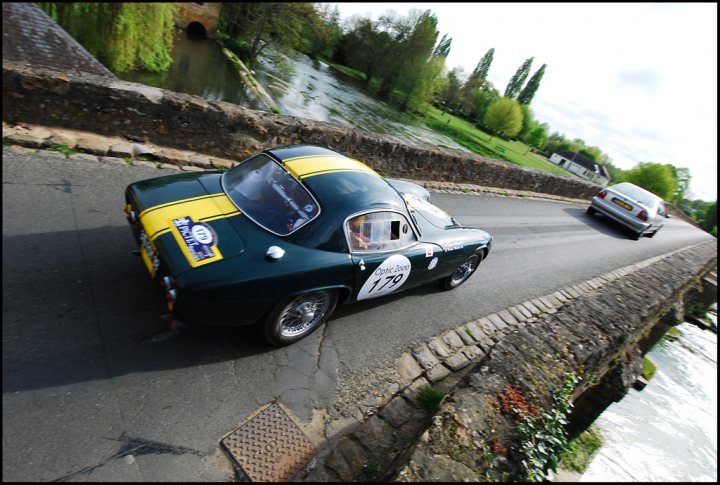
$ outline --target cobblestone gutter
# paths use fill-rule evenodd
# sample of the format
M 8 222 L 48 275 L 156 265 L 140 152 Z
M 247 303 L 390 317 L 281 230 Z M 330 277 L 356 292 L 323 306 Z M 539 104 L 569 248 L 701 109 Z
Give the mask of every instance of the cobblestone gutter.
M 399 481 L 455 481 L 522 480 L 523 472 L 514 422 L 500 412 L 498 394 L 508 385 L 519 390 L 528 402 L 542 409 L 550 404 L 552 391 L 561 386 L 564 374 L 574 372 L 584 378 L 572 397 L 576 398 L 618 364 L 627 363 L 637 372 L 636 363 L 641 354 L 638 344 L 685 293 L 698 286 L 702 276 L 717 265 L 717 242 L 712 241 L 651 258 L 470 322 L 431 339 L 400 357 L 397 362 L 397 385 L 394 392 L 378 392 L 374 407 L 360 406 L 365 417 L 332 436 L 294 481 L 394 480 Z M 451 391 L 438 412 L 432 417 L 418 404 L 418 391 L 426 387 Z

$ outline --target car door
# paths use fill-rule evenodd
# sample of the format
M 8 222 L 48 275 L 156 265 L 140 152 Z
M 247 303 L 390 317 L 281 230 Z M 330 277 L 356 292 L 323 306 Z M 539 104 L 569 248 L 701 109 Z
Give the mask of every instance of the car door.
M 354 267 L 354 286 L 353 299 L 362 300 L 379 297 L 414 287 L 426 283 L 432 279 L 433 256 L 437 251 L 433 245 L 420 242 L 414 229 L 404 214 L 391 210 L 379 210 L 355 214 L 346 220 L 345 228 Z

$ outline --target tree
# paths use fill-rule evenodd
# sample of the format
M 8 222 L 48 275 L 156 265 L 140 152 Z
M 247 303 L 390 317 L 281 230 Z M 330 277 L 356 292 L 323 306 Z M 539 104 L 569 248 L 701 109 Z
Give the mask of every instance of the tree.
M 490 106 L 501 97 L 498 91 L 488 82 L 478 91 L 474 92 L 474 108 L 472 117 L 477 123 L 482 123 L 487 112 Z
M 690 172 L 688 168 L 679 168 L 672 165 L 668 164 L 673 173 L 674 178 L 677 180 L 678 185 L 675 193 L 671 201 L 672 202 L 678 204 L 684 200 L 689 190 L 691 178 Z
M 641 162 L 634 168 L 622 172 L 620 181 L 633 183 L 655 194 L 665 200 L 670 201 L 676 192 L 678 183 L 669 165 L 647 162 Z
M 449 54 L 451 47 L 452 42 L 452 38 L 448 38 L 448 34 L 444 34 L 440 42 L 439 42 L 432 55 L 432 57 L 440 57 L 446 59 Z
M 240 39 L 245 45 L 244 52 L 239 53 L 247 63 L 252 64 L 267 46 L 271 42 L 276 42 L 281 45 L 292 48 L 301 48 L 305 40 L 303 36 L 307 24 L 318 15 L 312 3 L 258 2 L 240 2 L 236 3 L 223 3 L 220 15 L 220 23 L 222 31 L 233 39 Z
M 526 143 L 540 150 L 544 150 L 547 139 L 548 125 L 544 123 L 537 125 L 529 132 L 525 138 Z
M 470 79 L 475 79 L 486 80 L 489 70 L 491 63 L 492 63 L 495 49 L 491 47 L 486 53 L 480 60 L 478 64 L 470 76 Z
M 495 133 L 511 137 L 516 135 L 522 129 L 522 112 L 519 103 L 515 100 L 504 98 L 500 98 L 490 106 L 484 118 L 484 124 Z
M 532 57 L 526 60 L 518 69 L 512 77 L 505 91 L 504 97 L 511 99 L 516 98 L 518 93 L 520 92 L 529 74 L 532 62 L 534 58 Z
M 546 65 L 547 64 L 543 64 L 540 69 L 537 70 L 530 79 L 525 87 L 523 88 L 518 97 L 518 101 L 523 105 L 529 105 L 533 98 L 536 93 L 545 71 Z
M 114 72 L 123 72 L 134 69 L 140 69 L 157 72 L 167 70 L 172 63 L 171 53 L 173 44 L 174 20 L 175 5 L 170 3 L 144 3 L 126 2 L 118 3 L 54 2 L 56 3 L 37 3 L 45 11 L 89 52 Z
M 335 46 L 342 35 L 342 31 L 339 24 L 340 14 L 337 6 L 331 6 L 330 4 L 314 3 L 317 15 L 311 16 L 305 26 L 305 32 L 303 36 L 306 43 L 304 50 L 309 54 L 311 58 L 316 59 L 320 56 L 327 58 L 331 57 L 335 49 Z
M 447 82 L 440 94 L 443 107 L 442 113 L 444 114 L 458 100 L 462 90 L 462 80 L 460 79 L 462 75 L 462 68 L 455 67 L 447 74 Z
M 717 200 L 709 206 L 708 206 L 704 213 L 702 221 L 701 227 L 705 230 L 716 236 L 717 236 Z

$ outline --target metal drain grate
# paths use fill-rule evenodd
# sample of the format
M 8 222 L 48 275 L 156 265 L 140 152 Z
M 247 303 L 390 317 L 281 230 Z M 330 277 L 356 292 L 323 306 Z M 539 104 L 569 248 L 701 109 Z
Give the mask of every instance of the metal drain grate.
M 274 403 L 227 436 L 222 440 L 223 444 L 251 481 L 287 481 L 308 462 L 315 452 L 315 447 L 279 405 Z

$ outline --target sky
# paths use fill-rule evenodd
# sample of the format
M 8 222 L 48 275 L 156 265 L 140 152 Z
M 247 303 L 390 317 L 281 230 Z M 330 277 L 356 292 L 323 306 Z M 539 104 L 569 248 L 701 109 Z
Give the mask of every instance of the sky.
M 569 139 L 581 138 L 589 146 L 596 146 L 609 156 L 613 165 L 625 170 L 635 167 L 640 162 L 666 163 L 690 169 L 691 178 L 689 199 L 717 200 L 717 3 L 369 3 L 337 3 L 342 22 L 356 14 L 375 19 L 390 10 L 405 16 L 411 9 L 430 10 L 437 16 L 440 36 L 446 33 L 454 40 L 446 64 L 447 70 L 460 66 L 468 75 L 490 48 L 496 49 L 488 78 L 502 95 L 510 79 L 527 58 L 534 57 L 529 78 L 543 63 L 547 66 L 539 88 L 530 106 L 536 119 L 549 125 L 551 133 L 557 131 Z

